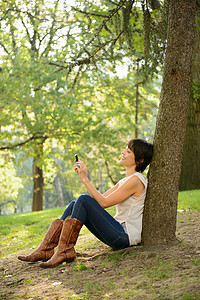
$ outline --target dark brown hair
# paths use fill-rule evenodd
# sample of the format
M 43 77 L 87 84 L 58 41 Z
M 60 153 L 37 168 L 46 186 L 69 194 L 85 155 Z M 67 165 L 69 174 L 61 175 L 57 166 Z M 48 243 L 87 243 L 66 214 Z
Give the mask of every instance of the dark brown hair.
M 153 146 L 152 144 L 145 141 L 146 140 L 138 139 L 133 139 L 129 141 L 127 146 L 134 154 L 135 155 L 136 169 L 137 172 L 143 172 L 145 169 L 150 163 L 152 159 L 153 153 Z

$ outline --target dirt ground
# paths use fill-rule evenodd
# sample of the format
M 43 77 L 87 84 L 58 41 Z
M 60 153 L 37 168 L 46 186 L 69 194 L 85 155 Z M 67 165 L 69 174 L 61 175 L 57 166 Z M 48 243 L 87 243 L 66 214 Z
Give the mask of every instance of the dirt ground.
M 77 258 L 73 263 L 66 265 L 65 263 L 52 269 L 42 269 L 38 267 L 38 263 L 33 264 L 22 262 L 17 259 L 17 255 L 24 253 L 29 253 L 30 249 L 0 260 L 0 299 L 12 300 L 17 299 L 48 299 L 52 300 L 61 299 L 160 299 L 181 299 L 185 300 L 200 299 L 200 229 L 200 213 L 196 212 L 183 212 L 178 215 L 177 236 L 180 242 L 176 245 L 167 248 L 145 249 L 141 246 L 128 248 L 123 250 L 115 251 L 100 242 L 90 234 L 80 236 L 76 247 L 77 253 Z

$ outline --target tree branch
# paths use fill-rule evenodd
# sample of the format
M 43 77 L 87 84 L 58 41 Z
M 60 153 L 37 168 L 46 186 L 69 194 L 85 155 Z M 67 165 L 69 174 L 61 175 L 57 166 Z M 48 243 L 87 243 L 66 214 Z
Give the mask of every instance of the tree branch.
M 0 210 L 1 208 L 2 207 L 10 203 L 14 203 L 16 206 L 16 201 L 14 200 L 9 200 L 5 202 L 0 204 Z
M 89 12 L 83 11 L 73 6 L 71 6 L 73 10 L 89 16 L 94 16 L 108 18 L 110 17 L 108 15 L 104 15 L 99 13 Z
M 31 15 L 32 17 L 37 19 L 41 21 L 48 21 L 48 19 L 44 18 L 40 18 L 34 15 L 34 17 L 30 12 L 21 10 L 16 8 L 10 8 L 8 9 L 7 9 L 4 15 L 0 20 L 0 21 L 4 19 L 5 17 L 9 12 L 10 11 L 16 12 L 19 13 L 26 14 L 30 17 Z
M 47 45 L 44 50 L 42 54 L 41 55 L 42 57 L 45 53 L 47 57 L 53 38 L 54 31 L 54 27 L 56 20 L 56 13 L 58 5 L 58 4 L 60 0 L 57 0 L 55 4 L 53 15 L 53 18 L 51 26 L 49 36 L 50 34 L 49 39 Z
M 10 54 L 8 50 L 6 48 L 3 43 L 0 42 L 0 46 L 2 46 L 2 47 L 7 54 Z
M 70 63 L 66 66 L 61 65 L 55 62 L 49 62 L 50 65 L 52 65 L 56 66 L 60 68 L 60 70 L 63 69 L 69 69 L 68 75 L 74 67 L 83 65 L 84 64 L 89 64 L 91 60 L 97 53 L 98 52 L 108 44 L 112 42 L 115 44 L 121 35 L 124 31 L 121 31 L 118 36 L 108 41 L 107 41 L 103 44 L 91 54 L 90 54 L 88 58 L 81 59 L 74 62 Z M 88 51 L 87 52 L 88 54 Z
M 114 185 L 117 183 L 112 177 L 111 173 L 110 175 L 109 165 L 108 167 L 108 163 L 105 159 L 105 163 L 107 170 L 108 176 Z
M 123 0 L 121 3 L 116 9 L 112 10 L 110 14 L 107 19 L 103 21 L 99 28 L 99 29 L 96 34 L 95 33 L 91 40 L 90 39 L 86 45 L 85 45 L 86 47 L 98 36 L 101 31 L 105 26 L 108 21 L 117 13 L 126 2 L 128 0 Z
M 33 140 L 39 139 L 43 139 L 44 141 L 49 137 L 47 136 L 43 136 L 45 135 L 39 136 L 34 135 L 30 137 L 30 138 L 23 142 L 8 146 L 4 146 L 0 147 L 0 150 L 9 150 L 14 149 L 18 147 L 22 146 L 28 143 Z

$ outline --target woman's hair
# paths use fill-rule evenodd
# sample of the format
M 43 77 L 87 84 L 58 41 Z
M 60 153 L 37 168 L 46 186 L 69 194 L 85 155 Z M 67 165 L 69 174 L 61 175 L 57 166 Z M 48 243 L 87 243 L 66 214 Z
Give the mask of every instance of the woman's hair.
M 134 154 L 135 155 L 136 169 L 137 172 L 143 172 L 145 169 L 150 163 L 152 159 L 153 153 L 153 146 L 152 144 L 145 141 L 146 140 L 138 139 L 131 139 L 128 143 L 128 147 Z

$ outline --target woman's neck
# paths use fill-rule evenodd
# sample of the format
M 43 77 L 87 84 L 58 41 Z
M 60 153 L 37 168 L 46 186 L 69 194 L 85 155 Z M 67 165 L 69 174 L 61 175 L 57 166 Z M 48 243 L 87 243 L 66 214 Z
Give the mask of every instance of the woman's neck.
M 133 174 L 137 172 L 135 169 L 135 167 L 131 168 L 126 168 L 126 177 L 128 177 Z

